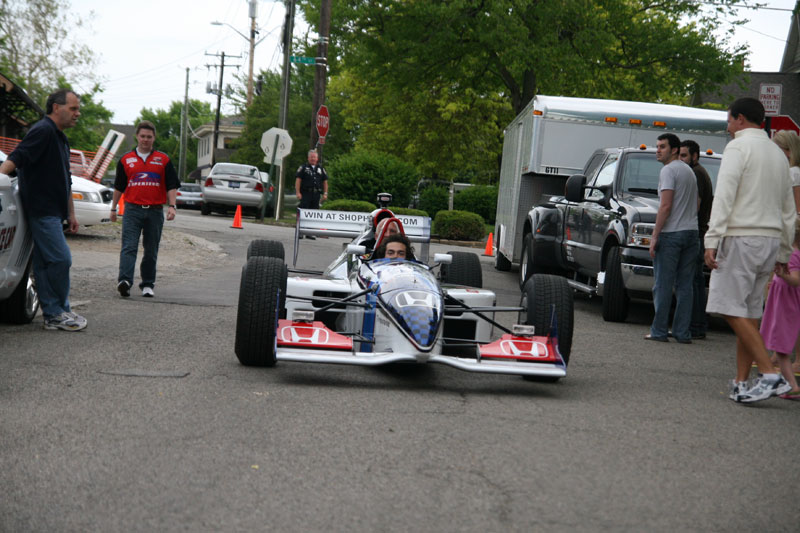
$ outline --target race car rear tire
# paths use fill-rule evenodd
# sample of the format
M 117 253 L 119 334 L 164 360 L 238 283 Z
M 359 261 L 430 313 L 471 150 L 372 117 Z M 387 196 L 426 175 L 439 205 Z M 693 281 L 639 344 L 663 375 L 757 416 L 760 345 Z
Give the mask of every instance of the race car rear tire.
M 476 254 L 467 252 L 460 252 L 452 251 L 447 253 L 452 256 L 452 263 L 448 265 L 444 264 L 441 267 L 441 282 L 478 288 L 482 288 L 482 272 L 479 258 Z
M 283 244 L 277 241 L 262 239 L 255 239 L 249 245 L 247 251 L 247 257 L 248 261 L 252 257 L 273 257 L 282 260 L 286 259 Z
M 573 292 L 565 278 L 556 275 L 534 274 L 527 281 L 523 290 L 521 306 L 526 309 L 519 318 L 523 323 L 535 326 L 535 335 L 546 335 L 550 329 L 552 308 L 555 306 L 557 325 L 559 351 L 566 365 L 569 361 L 573 335 L 574 311 Z
M 612 246 L 608 251 L 605 279 L 602 300 L 602 314 L 605 321 L 618 322 L 625 322 L 629 311 L 630 299 L 624 284 L 621 267 L 621 259 L 618 246 Z
M 32 274 L 32 258 L 30 258 L 22 278 L 16 288 L 12 293 L 9 298 L 4 301 L 0 302 L 0 321 L 15 324 L 27 324 L 31 322 L 35 316 L 39 308 L 39 301 L 34 278 Z
M 276 331 L 278 319 L 285 307 L 286 287 L 288 272 L 286 265 L 279 259 L 268 257 L 251 257 L 242 269 L 237 316 L 235 347 L 235 352 L 241 364 L 248 366 L 274 366 L 276 362 Z

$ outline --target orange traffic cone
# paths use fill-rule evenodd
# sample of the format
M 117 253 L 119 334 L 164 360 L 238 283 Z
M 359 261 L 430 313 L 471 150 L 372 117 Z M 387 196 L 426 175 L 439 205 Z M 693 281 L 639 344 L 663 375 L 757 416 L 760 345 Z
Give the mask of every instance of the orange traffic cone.
M 118 202 L 118 210 L 117 215 L 120 216 L 124 215 L 125 205 L 125 201 L 124 194 L 122 194 Z
M 237 205 L 237 207 L 234 218 L 232 227 L 231 228 L 239 229 L 243 229 L 242 224 L 242 214 L 241 205 Z
M 493 252 L 493 234 L 491 231 L 486 244 L 485 250 L 483 255 L 492 257 L 494 255 Z

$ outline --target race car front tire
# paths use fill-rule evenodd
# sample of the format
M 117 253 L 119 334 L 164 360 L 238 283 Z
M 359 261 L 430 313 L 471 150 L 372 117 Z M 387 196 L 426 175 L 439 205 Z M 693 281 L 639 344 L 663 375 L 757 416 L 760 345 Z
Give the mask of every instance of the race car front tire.
M 555 307 L 557 323 L 558 343 L 559 351 L 566 365 L 569 361 L 573 335 L 574 311 L 573 292 L 566 279 L 560 276 L 541 274 L 533 274 L 526 283 L 523 289 L 521 307 L 527 309 L 521 313 L 520 320 L 526 324 L 535 326 L 535 335 L 545 336 L 550 329 L 552 309 Z
M 274 366 L 276 362 L 276 332 L 278 319 L 285 307 L 285 295 L 288 273 L 287 267 L 279 258 L 257 257 L 250 258 L 242 269 L 236 327 L 235 352 L 241 364 L 248 366 Z
M 448 254 L 452 256 L 452 263 L 448 265 L 444 263 L 441 267 L 441 282 L 446 283 L 477 288 L 482 288 L 482 272 L 479 258 L 475 253 L 451 251 Z
M 281 260 L 285 260 L 285 253 L 283 244 L 277 241 L 262 239 L 255 239 L 249 245 L 247 251 L 247 257 L 248 261 L 252 257 L 273 257 Z

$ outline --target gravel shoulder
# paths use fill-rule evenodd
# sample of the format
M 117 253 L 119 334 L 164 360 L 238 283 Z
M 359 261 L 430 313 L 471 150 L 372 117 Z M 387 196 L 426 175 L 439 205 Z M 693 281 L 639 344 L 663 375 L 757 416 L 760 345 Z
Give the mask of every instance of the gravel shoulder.
M 71 272 L 71 300 L 75 303 L 104 296 L 115 297 L 121 240 L 121 222 L 81 228 L 77 234 L 67 236 L 67 242 L 72 253 L 73 262 Z M 159 248 L 158 265 L 158 281 L 167 281 L 231 260 L 218 244 L 197 236 L 165 226 Z M 134 285 L 139 283 L 138 266 L 141 260 L 143 249 L 140 241 Z

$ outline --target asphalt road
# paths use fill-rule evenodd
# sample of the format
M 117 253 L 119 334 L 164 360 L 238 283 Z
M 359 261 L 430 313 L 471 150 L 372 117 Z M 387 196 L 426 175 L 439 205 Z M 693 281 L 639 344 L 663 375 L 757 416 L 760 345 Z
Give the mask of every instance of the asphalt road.
M 291 255 L 292 229 L 244 223 L 244 229 L 230 229 L 231 219 L 180 211 L 176 222 L 167 224 L 155 299 L 120 298 L 115 291 L 117 243 L 113 234 L 73 236 L 73 301 L 90 322 L 85 332 L 42 331 L 40 317 L 28 326 L 0 326 L 0 531 L 630 531 L 800 531 L 800 502 L 797 489 L 800 458 L 800 405 L 776 398 L 747 408 L 726 399 L 727 382 L 734 372 L 734 337 L 718 323 L 706 340 L 687 345 L 643 342 L 653 312 L 648 304 L 637 304 L 627 324 L 604 323 L 599 300 L 577 296 L 575 335 L 568 377 L 555 384 L 536 384 L 517 377 L 465 373 L 445 366 L 373 368 L 285 363 L 268 370 L 241 367 L 233 352 L 239 277 L 248 242 L 255 237 L 281 240 Z M 516 305 L 520 297 L 514 273 L 495 272 L 491 258 L 481 257 L 485 286 L 496 289 L 500 305 Z M 340 250 L 343 240 L 304 241 L 297 266 L 320 268 Z M 434 244 L 432 252 L 459 248 Z

